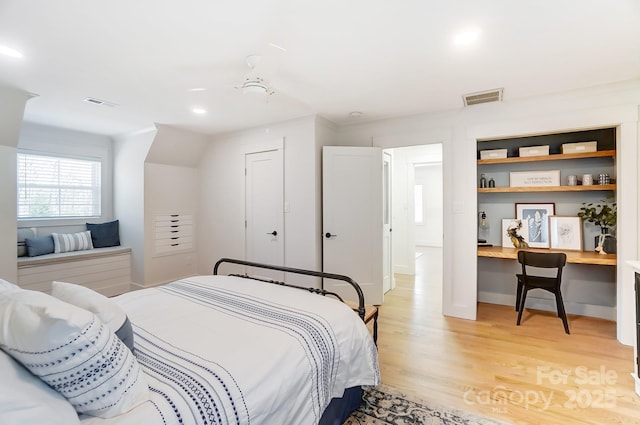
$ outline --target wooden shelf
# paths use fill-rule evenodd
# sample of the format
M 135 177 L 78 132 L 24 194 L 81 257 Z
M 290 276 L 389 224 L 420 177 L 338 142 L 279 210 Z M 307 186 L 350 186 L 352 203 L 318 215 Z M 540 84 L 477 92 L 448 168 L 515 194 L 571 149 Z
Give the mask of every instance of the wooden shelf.
M 509 163 L 532 162 L 549 161 L 566 160 L 605 157 L 615 157 L 617 151 L 613 150 L 604 150 L 602 151 L 567 154 L 557 154 L 526 157 L 513 157 L 478 160 L 477 165 L 500 164 Z
M 584 186 L 580 185 L 574 186 L 544 186 L 522 187 L 504 187 L 482 188 L 478 188 L 478 193 L 514 193 L 537 192 L 572 192 L 595 191 L 612 191 L 616 190 L 616 184 L 603 185 L 595 184 Z
M 615 266 L 617 263 L 617 256 L 614 254 L 600 254 L 596 252 L 586 251 L 569 251 L 546 249 L 537 249 L 531 248 L 526 251 L 543 252 L 565 252 L 567 255 L 567 262 L 574 264 L 587 264 L 596 265 Z M 477 256 L 481 257 L 503 259 L 517 260 L 517 255 L 518 249 L 494 246 L 490 247 L 477 247 Z

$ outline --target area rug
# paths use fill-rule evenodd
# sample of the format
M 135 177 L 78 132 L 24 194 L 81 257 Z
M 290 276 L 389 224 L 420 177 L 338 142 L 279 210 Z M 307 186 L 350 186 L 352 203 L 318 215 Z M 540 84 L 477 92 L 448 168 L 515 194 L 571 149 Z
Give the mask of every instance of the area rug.
M 380 385 L 376 387 L 365 387 L 361 406 L 348 418 L 344 425 L 380 425 L 391 424 L 396 425 L 417 424 L 434 425 L 438 424 L 457 425 L 487 425 L 506 424 L 488 418 L 435 404 L 427 401 L 408 396 L 389 386 Z

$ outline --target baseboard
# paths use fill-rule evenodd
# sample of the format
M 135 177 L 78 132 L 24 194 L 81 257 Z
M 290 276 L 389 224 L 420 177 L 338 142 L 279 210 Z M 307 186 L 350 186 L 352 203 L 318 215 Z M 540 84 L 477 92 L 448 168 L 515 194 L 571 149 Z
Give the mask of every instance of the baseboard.
M 406 265 L 402 265 L 394 264 L 393 266 L 393 270 L 394 274 L 396 273 L 410 275 L 414 275 L 411 272 L 410 266 Z
M 616 321 L 617 316 L 616 307 L 611 307 L 588 304 L 573 303 L 565 301 L 564 303 L 567 314 L 585 316 L 605 319 L 607 320 Z M 515 306 L 515 295 L 478 291 L 478 301 L 491 304 Z M 556 308 L 555 299 L 540 298 L 529 295 L 527 297 L 526 308 L 555 312 Z
M 416 241 L 415 244 L 416 247 L 442 247 L 442 241 Z

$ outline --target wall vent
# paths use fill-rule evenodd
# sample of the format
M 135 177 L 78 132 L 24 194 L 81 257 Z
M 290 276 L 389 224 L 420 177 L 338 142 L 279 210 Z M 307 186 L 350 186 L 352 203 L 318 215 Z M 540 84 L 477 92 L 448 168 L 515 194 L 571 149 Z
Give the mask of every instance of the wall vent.
M 117 106 L 117 104 L 112 102 L 107 101 L 91 97 L 88 97 L 83 100 L 86 102 L 98 105 L 113 107 Z
M 503 88 L 467 94 L 463 95 L 464 107 L 483 103 L 502 101 L 503 95 Z

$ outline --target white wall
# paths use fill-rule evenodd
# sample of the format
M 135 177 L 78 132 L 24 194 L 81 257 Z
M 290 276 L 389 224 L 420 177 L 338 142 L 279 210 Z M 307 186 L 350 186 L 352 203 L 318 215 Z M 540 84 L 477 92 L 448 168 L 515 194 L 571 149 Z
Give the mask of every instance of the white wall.
M 319 213 L 317 172 L 316 120 L 313 116 L 272 125 L 268 129 L 262 128 L 251 129 L 218 137 L 211 142 L 200 163 L 200 202 L 198 214 L 200 218 L 198 248 L 198 272 L 210 274 L 214 264 L 220 257 L 245 258 L 244 227 L 245 214 L 244 185 L 244 157 L 246 153 L 268 150 L 284 145 L 284 198 L 290 210 L 284 214 L 285 240 L 285 266 L 321 270 L 320 258 L 318 254 L 319 234 L 317 227 Z
M 21 90 L 0 86 L 0 200 L 0 236 L 0 278 L 17 284 L 17 228 L 16 224 L 17 208 L 17 186 L 16 154 L 25 105 L 31 95 Z
M 3 236 L 0 240 L 0 278 L 17 284 L 17 252 L 16 248 L 17 244 L 16 217 L 17 206 L 16 193 L 16 148 L 8 146 L 0 145 L 0 170 L 2 170 L 2 177 L 0 180 L 0 193 L 2 197 L 2 202 L 0 202 L 0 232 Z
M 144 271 L 145 251 L 145 235 L 144 196 L 145 186 L 144 161 L 151 146 L 156 133 L 155 127 L 135 133 L 116 138 L 114 145 L 114 215 L 120 220 L 120 236 L 121 244 L 132 249 L 132 284 L 143 285 L 145 281 Z
M 415 244 L 419 246 L 423 246 L 442 247 L 443 230 L 442 223 L 443 219 L 442 212 L 443 205 L 442 200 L 442 163 L 420 164 L 413 163 L 414 169 L 415 185 L 421 185 L 423 189 L 422 200 L 423 219 L 422 223 L 414 224 L 415 240 Z
M 202 155 L 209 143 L 209 137 L 201 134 L 163 124 L 156 124 L 157 131 L 152 144 L 148 152 L 145 162 L 150 163 L 171 165 L 189 167 L 197 167 L 200 161 Z
M 478 139 L 552 133 L 580 129 L 619 126 L 617 174 L 620 184 L 618 188 L 619 223 L 618 227 L 625 230 L 619 239 L 616 293 L 616 309 L 618 325 L 618 340 L 630 345 L 633 340 L 633 281 L 625 261 L 638 258 L 638 148 L 638 105 L 640 97 L 640 81 L 634 81 L 524 100 L 481 105 L 448 112 L 396 119 L 347 127 L 337 132 L 342 144 L 365 144 L 367 140 L 373 140 L 374 145 L 385 148 L 443 142 L 444 212 L 444 242 L 443 247 L 444 267 L 443 312 L 447 315 L 475 319 L 477 296 L 476 210 L 477 206 L 476 175 L 476 143 Z M 600 294 L 593 294 L 592 303 L 596 305 Z M 582 276 L 590 274 L 586 267 L 579 272 Z M 512 275 L 512 271 L 505 266 L 505 275 Z

